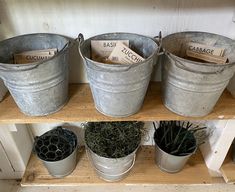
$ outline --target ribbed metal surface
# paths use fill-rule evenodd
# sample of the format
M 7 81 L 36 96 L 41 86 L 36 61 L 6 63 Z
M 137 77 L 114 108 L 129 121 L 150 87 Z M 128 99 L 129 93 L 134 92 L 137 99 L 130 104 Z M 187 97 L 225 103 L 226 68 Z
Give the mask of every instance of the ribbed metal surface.
M 210 113 L 213 109 L 220 96 L 234 73 L 235 69 L 234 65 L 235 63 L 235 42 L 228 38 L 218 35 L 200 32 L 183 32 L 170 35 L 163 38 L 163 48 L 165 51 L 164 61 L 162 65 L 163 71 L 162 76 L 163 103 L 166 107 L 177 114 L 185 116 L 204 116 Z M 225 55 L 229 60 L 229 64 L 217 64 L 196 62 L 184 58 L 188 42 L 195 42 L 203 44 L 210 44 L 214 46 L 225 48 Z

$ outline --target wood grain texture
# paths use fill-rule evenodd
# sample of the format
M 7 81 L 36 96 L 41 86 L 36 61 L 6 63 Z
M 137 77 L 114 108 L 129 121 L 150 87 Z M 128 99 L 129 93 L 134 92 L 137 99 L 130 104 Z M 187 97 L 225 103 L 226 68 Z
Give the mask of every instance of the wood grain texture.
M 220 169 L 223 177 L 226 183 L 233 184 L 235 184 L 235 164 L 232 160 L 232 152 L 230 151 L 227 156 L 223 164 Z
M 154 158 L 154 146 L 143 146 L 138 150 L 136 161 L 134 166 L 130 173 L 124 180 L 114 183 L 110 183 L 110 185 L 137 185 L 172 184 L 211 184 L 215 182 L 210 176 L 207 169 L 200 152 L 196 153 L 188 162 L 184 169 L 180 172 L 175 174 L 171 174 L 163 172 L 155 165 Z M 62 179 L 56 179 L 49 175 L 46 169 L 36 155 L 32 155 L 27 167 L 26 171 L 21 183 L 22 186 L 78 186 L 82 186 L 87 185 L 91 186 L 100 185 L 106 185 L 108 183 L 98 178 L 91 165 L 87 158 L 84 148 L 81 148 L 78 157 L 78 163 L 76 168 L 72 174 Z
M 155 82 L 150 84 L 142 109 L 136 114 L 129 117 L 123 118 L 114 118 L 105 116 L 98 112 L 95 108 L 90 89 L 88 84 L 74 84 L 70 85 L 69 92 L 69 100 L 67 104 L 58 112 L 51 115 L 46 116 L 42 117 L 33 117 L 27 116 L 20 112 L 14 101 L 11 96 L 8 95 L 0 104 L 0 123 L 29 123 L 64 122 L 71 122 L 94 121 L 116 121 L 139 120 L 144 121 L 167 120 L 183 120 L 204 119 L 208 120 L 217 119 L 235 119 L 235 101 L 230 94 L 226 91 L 222 96 L 215 107 L 212 113 L 204 117 L 196 118 L 189 118 L 178 115 L 168 110 L 162 103 L 161 98 L 160 84 Z

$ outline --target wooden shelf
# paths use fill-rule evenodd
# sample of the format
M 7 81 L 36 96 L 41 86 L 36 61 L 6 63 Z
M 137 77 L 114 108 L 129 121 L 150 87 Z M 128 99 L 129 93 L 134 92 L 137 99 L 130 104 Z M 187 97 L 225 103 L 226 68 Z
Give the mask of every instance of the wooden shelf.
M 215 183 L 214 179 L 209 176 L 208 170 L 205 164 L 202 156 L 200 152 L 199 152 L 190 159 L 184 169 L 180 172 L 175 174 L 171 174 L 163 172 L 155 165 L 154 158 L 154 146 L 142 146 L 138 152 L 135 164 L 129 175 L 123 180 L 118 182 L 112 183 L 108 183 L 100 179 L 96 174 L 87 158 L 84 148 L 81 149 L 78 155 L 78 163 L 76 168 L 72 174 L 62 179 L 57 179 L 50 176 L 40 160 L 34 155 L 31 156 L 21 183 L 21 185 L 25 187 L 44 186 L 82 186 L 86 185 L 91 186 L 109 185 L 126 186 L 139 185 L 143 186 L 163 184 L 202 184 L 202 185 Z
M 189 118 L 177 115 L 170 111 L 163 105 L 161 100 L 160 83 L 151 83 L 148 90 L 142 109 L 136 114 L 129 117 L 123 118 L 114 118 L 105 116 L 100 113 L 95 109 L 90 89 L 88 84 L 74 84 L 70 85 L 69 92 L 70 97 L 69 101 L 65 107 L 64 107 L 57 113 L 42 117 L 33 117 L 27 116 L 20 112 L 14 101 L 10 95 L 6 96 L 6 97 L 0 104 L 0 123 L 29 123 L 64 122 L 94 121 L 115 121 L 140 120 L 144 121 L 165 120 L 178 120 L 201 119 L 205 119 L 209 120 L 216 119 L 235 119 L 235 100 L 226 90 L 223 94 L 212 113 L 207 116 L 200 118 Z
M 226 183 L 233 184 L 235 184 L 235 164 L 232 160 L 232 153 L 230 150 L 223 164 L 220 169 L 221 172 L 224 179 Z

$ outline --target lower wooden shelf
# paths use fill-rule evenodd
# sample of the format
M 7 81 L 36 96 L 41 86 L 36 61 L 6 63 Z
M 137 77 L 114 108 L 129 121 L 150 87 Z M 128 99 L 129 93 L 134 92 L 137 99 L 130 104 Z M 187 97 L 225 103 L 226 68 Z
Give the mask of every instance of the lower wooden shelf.
M 171 174 L 163 172 L 155 165 L 154 160 L 154 146 L 142 146 L 139 150 L 137 154 L 136 162 L 128 177 L 121 181 L 113 183 L 108 183 L 98 178 L 96 174 L 86 156 L 85 149 L 81 148 L 78 155 L 78 163 L 76 168 L 72 174 L 62 179 L 56 179 L 49 175 L 46 169 L 38 158 L 33 153 L 28 164 L 26 171 L 22 180 L 21 185 L 25 187 L 48 186 L 80 186 L 113 185 L 124 186 L 137 185 L 146 186 L 160 184 L 201 184 L 203 185 L 215 183 L 215 180 L 209 175 L 208 170 L 205 164 L 202 156 L 200 152 L 199 152 L 192 156 L 188 163 L 185 167 L 181 172 L 175 174 Z
M 220 169 L 221 172 L 224 179 L 226 183 L 233 184 L 235 184 L 235 164 L 232 159 L 232 152 L 230 151 L 227 155 L 227 156 L 223 164 Z

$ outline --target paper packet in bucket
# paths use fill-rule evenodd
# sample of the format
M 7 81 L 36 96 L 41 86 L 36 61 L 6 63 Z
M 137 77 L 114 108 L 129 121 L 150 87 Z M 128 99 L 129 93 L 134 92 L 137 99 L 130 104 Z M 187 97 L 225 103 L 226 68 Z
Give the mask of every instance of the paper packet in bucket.
M 53 48 L 51 49 L 37 50 L 21 52 L 21 53 L 14 54 L 14 63 L 17 64 L 22 64 L 33 63 L 33 62 L 46 60 L 52 57 L 57 53 L 57 49 L 55 48 Z
M 108 59 L 111 63 L 122 64 L 129 64 L 138 63 L 144 61 L 145 59 L 139 55 L 122 43 L 120 42 L 118 42 L 112 53 L 110 55 Z
M 91 56 L 92 60 L 99 62 L 106 63 L 107 63 L 108 58 L 110 54 L 111 54 L 113 50 L 116 46 L 118 42 L 122 42 L 124 44 L 128 47 L 129 47 L 129 40 L 91 40 Z

